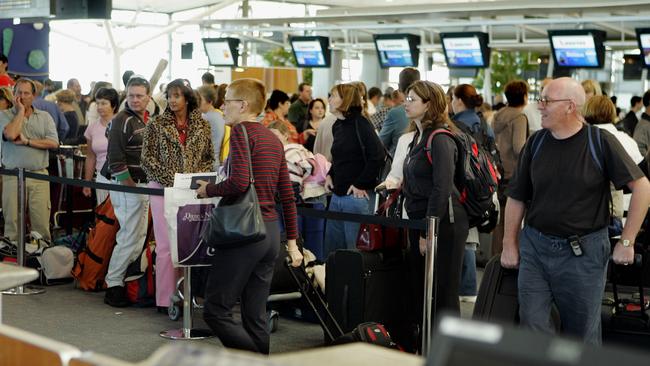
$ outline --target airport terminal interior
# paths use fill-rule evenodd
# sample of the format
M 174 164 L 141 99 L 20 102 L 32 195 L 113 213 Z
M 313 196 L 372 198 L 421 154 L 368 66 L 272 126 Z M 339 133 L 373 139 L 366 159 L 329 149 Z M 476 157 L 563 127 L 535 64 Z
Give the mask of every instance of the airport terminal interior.
M 0 366 L 37 365 L 451 365 L 648 365 L 650 358 L 650 77 L 650 1 L 632 0 L 149 0 L 0 0 L 0 193 Z

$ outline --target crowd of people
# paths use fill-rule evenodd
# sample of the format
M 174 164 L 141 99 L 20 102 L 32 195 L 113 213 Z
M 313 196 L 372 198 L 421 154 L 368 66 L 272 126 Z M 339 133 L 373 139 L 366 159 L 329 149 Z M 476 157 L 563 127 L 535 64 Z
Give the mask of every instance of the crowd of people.
M 61 144 L 87 143 L 84 179 L 127 186 L 158 188 L 173 186 L 174 173 L 210 172 L 226 166 L 227 179 L 214 185 L 202 181 L 197 196 L 235 198 L 254 184 L 265 221 L 266 239 L 236 249 L 219 249 L 205 288 L 205 320 L 226 346 L 264 353 L 269 353 L 266 304 L 283 228 L 293 266 L 301 265 L 302 256 L 296 240 L 303 232 L 295 204 L 309 204 L 331 211 L 372 215 L 378 189 L 400 189 L 404 199 L 403 217 L 416 220 L 435 215 L 440 219 L 437 311 L 460 312 L 460 301 L 475 301 L 477 293 L 475 250 L 479 242 L 478 230 L 470 225 L 458 184 L 465 152 L 452 134 L 469 133 L 477 138 L 499 172 L 500 184 L 496 194 L 502 213 L 493 234 L 492 253 L 499 254 L 504 267 L 518 267 L 522 324 L 548 332 L 550 305 L 554 301 L 560 312 L 564 332 L 578 336 L 591 343 L 600 343 L 600 304 L 610 250 L 608 227 L 612 217 L 620 220 L 627 209 L 628 215 L 612 254 L 616 264 L 633 262 L 633 244 L 650 202 L 650 185 L 637 166 L 650 147 L 650 91 L 632 99 L 629 113 L 621 114 L 593 79 L 581 83 L 569 78 L 543 81 L 540 99 L 529 104 L 529 85 L 523 80 L 510 81 L 505 87 L 506 102 L 497 111 L 487 105 L 474 86 L 465 83 L 444 90 L 440 85 L 420 79 L 418 69 L 406 68 L 400 73 L 398 90 L 382 90 L 357 82 L 333 85 L 326 100 L 312 97 L 311 85 L 301 82 L 293 98 L 282 90 L 269 90 L 258 80 L 244 79 L 217 86 L 211 73 L 203 74 L 203 85 L 194 89 L 186 79 L 172 80 L 154 97 L 148 80 L 131 72 L 125 73 L 122 93 L 106 82 L 96 82 L 90 95 L 83 97 L 78 81 L 71 78 L 65 90 L 55 91 L 27 78 L 13 80 L 5 75 L 7 59 L 0 56 L 0 126 L 3 130 L 2 165 L 47 174 L 51 153 Z M 139 255 L 151 209 L 156 243 L 156 305 L 165 312 L 179 276 L 172 264 L 163 197 L 120 192 L 96 191 L 98 205 L 109 195 L 120 225 L 107 276 L 105 302 L 114 307 L 129 306 L 123 283 L 127 267 Z M 422 311 L 426 232 L 410 229 L 408 250 L 410 322 L 418 324 Z M 322 261 L 335 249 L 354 249 L 360 224 L 328 219 L 318 240 L 309 241 L 310 248 Z M 50 240 L 48 182 L 27 179 L 28 205 L 32 228 Z M 3 176 L 4 236 L 16 241 L 16 177 Z M 626 185 L 632 193 L 630 208 L 624 207 L 621 190 Z M 232 309 L 241 300 L 242 324 L 233 320 Z M 579 255 L 570 244 L 576 240 L 581 248 Z M 387 164 L 392 168 L 385 178 L 381 173 Z M 83 194 L 90 197 L 92 189 L 84 188 Z M 441 128 L 451 132 L 433 134 Z

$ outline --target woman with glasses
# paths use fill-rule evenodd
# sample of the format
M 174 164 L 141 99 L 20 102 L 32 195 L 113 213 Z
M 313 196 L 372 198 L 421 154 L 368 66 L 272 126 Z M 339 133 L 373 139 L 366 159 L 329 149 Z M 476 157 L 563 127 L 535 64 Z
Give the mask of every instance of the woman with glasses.
M 506 84 L 504 91 L 507 101 L 507 106 L 495 113 L 492 126 L 494 130 L 496 143 L 498 148 L 503 166 L 503 173 L 498 190 L 499 206 L 505 208 L 506 201 L 505 190 L 514 171 L 522 149 L 528 137 L 528 118 L 524 113 L 524 109 L 527 104 L 528 92 L 528 84 L 522 80 L 514 80 Z M 493 232 L 492 240 L 491 255 L 500 254 L 502 249 L 503 227 L 504 218 L 501 214 L 499 221 Z
M 150 188 L 161 188 L 173 186 L 175 173 L 193 173 L 213 171 L 214 157 L 210 125 L 201 115 L 195 93 L 186 79 L 176 79 L 167 85 L 166 93 L 167 107 L 164 112 L 146 125 L 143 141 L 141 163 L 148 180 Z M 176 287 L 176 274 L 172 264 L 167 224 L 164 214 L 164 196 L 151 196 L 150 200 L 156 243 L 156 304 L 161 312 L 165 312 L 170 304 L 170 299 Z
M 455 123 L 448 119 L 445 92 L 439 85 L 428 81 L 416 81 L 407 90 L 405 109 L 407 116 L 416 125 L 416 133 L 410 145 L 404 168 L 403 193 L 405 197 L 405 206 L 409 219 L 420 220 L 431 215 L 439 218 L 438 246 L 437 250 L 438 262 L 436 283 L 441 284 L 437 288 L 436 313 L 445 310 L 460 314 L 459 290 L 465 243 L 468 233 L 468 220 L 466 212 L 459 200 L 459 193 L 454 184 L 457 173 L 456 168 L 461 154 L 453 137 L 441 131 L 432 137 L 430 146 L 427 146 L 430 135 L 437 130 L 446 129 L 453 133 L 460 132 Z M 411 280 L 411 294 L 410 301 L 413 326 L 420 325 L 422 315 L 424 279 L 424 256 L 426 252 L 426 232 L 419 230 L 409 230 Z
M 363 101 L 357 86 L 350 84 L 339 84 L 330 90 L 329 104 L 331 113 L 338 118 L 332 127 L 333 141 L 331 149 L 332 164 L 326 179 L 325 188 L 333 193 L 328 210 L 360 214 L 370 214 L 373 206 L 373 196 L 372 191 L 378 183 L 379 173 L 384 163 L 384 149 L 372 125 L 363 115 Z M 346 221 L 328 220 L 325 231 L 324 256 L 337 249 L 355 249 L 360 224 Z
M 231 132 L 229 164 L 229 176 L 222 182 L 214 185 L 199 180 L 200 188 L 196 191 L 199 197 L 223 196 L 222 200 L 229 201 L 244 194 L 253 178 L 266 229 L 266 236 L 263 240 L 234 248 L 224 249 L 216 248 L 214 258 L 205 289 L 204 319 L 225 347 L 269 354 L 270 342 L 266 305 L 278 253 L 280 249 L 280 216 L 276 209 L 275 198 L 279 196 L 283 212 L 283 217 L 287 240 L 287 250 L 293 266 L 301 266 L 302 255 L 296 243 L 297 234 L 296 207 L 282 144 L 274 134 L 256 119 L 265 106 L 265 92 L 263 83 L 254 79 L 239 79 L 232 82 L 225 91 L 224 120 L 232 127 Z M 235 321 L 232 311 L 239 299 L 241 310 L 241 323 Z M 250 175 L 247 148 L 249 148 L 253 177 Z
M 96 171 L 96 181 L 102 183 L 109 183 L 109 180 L 104 177 L 100 172 L 105 163 L 106 159 L 108 144 L 108 140 L 106 136 L 106 130 L 108 125 L 117 111 L 119 104 L 119 95 L 115 89 L 109 88 L 100 88 L 94 96 L 94 101 L 99 119 L 89 125 L 84 134 L 88 147 L 86 154 L 84 173 L 84 179 L 91 182 Z M 96 191 L 97 205 L 101 203 L 109 196 L 109 191 L 97 189 Z M 85 186 L 82 191 L 86 197 L 91 197 L 91 188 Z

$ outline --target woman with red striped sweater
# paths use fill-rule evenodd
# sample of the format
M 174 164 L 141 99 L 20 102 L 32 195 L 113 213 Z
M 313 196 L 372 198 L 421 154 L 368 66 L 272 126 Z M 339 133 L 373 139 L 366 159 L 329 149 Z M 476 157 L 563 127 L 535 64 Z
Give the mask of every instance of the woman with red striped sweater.
M 273 133 L 255 119 L 265 106 L 265 92 L 263 83 L 254 79 L 238 79 L 227 87 L 224 105 L 224 117 L 228 125 L 232 126 L 230 141 L 229 177 L 219 184 L 207 184 L 203 181 L 197 192 L 198 197 L 222 196 L 225 201 L 246 193 L 250 179 L 246 143 L 250 148 L 254 182 L 266 227 L 266 239 L 232 249 L 218 249 L 215 254 L 205 291 L 204 319 L 226 347 L 269 354 L 269 336 L 266 312 L 266 304 L 277 256 L 280 248 L 280 224 L 274 198 L 278 192 L 282 206 L 285 228 L 288 241 L 287 250 L 295 267 L 300 266 L 303 257 L 296 244 L 297 230 L 295 202 L 282 144 Z M 242 325 L 234 321 L 232 309 L 241 298 L 241 309 Z M 246 129 L 248 140 L 244 138 L 242 125 Z

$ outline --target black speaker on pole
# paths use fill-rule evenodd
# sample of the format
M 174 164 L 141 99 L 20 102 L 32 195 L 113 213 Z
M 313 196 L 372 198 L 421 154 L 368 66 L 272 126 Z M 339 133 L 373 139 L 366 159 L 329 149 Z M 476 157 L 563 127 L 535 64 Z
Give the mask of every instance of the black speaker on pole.
M 111 19 L 112 4 L 112 0 L 51 0 L 51 10 L 56 19 Z
M 181 46 L 181 59 L 192 59 L 193 55 L 193 43 L 182 43 Z

